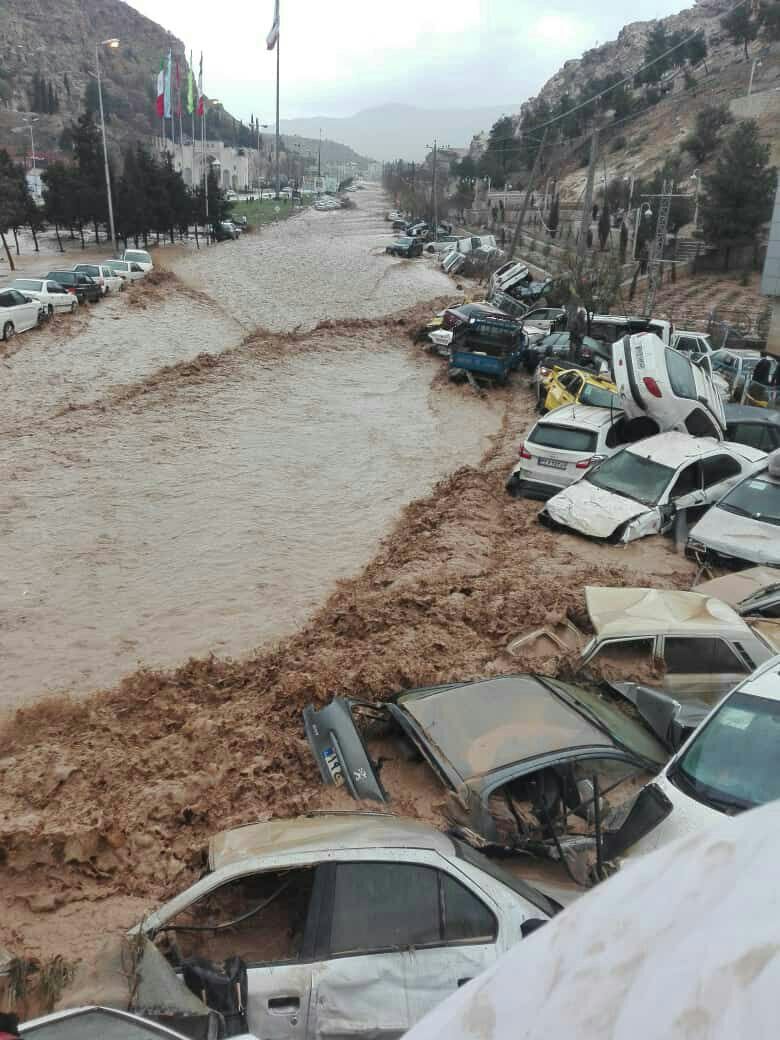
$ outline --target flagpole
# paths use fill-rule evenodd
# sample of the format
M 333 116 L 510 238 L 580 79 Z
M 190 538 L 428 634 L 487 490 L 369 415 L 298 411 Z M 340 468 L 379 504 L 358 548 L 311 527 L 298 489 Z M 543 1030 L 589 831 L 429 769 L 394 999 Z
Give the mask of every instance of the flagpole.
M 275 192 L 276 198 L 278 201 L 280 190 L 280 100 L 280 33 L 277 29 L 276 48 L 276 115 L 275 138 Z

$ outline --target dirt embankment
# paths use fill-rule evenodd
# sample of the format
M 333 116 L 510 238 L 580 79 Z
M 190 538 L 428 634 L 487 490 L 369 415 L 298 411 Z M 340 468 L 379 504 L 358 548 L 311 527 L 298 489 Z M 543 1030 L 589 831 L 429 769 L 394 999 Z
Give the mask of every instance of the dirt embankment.
M 292 815 L 328 802 L 301 730 L 300 711 L 309 702 L 324 704 L 334 693 L 381 699 L 403 688 L 523 669 L 523 663 L 504 653 L 509 637 L 531 626 L 557 619 L 578 606 L 584 583 L 689 585 L 689 566 L 660 539 L 617 550 L 548 531 L 536 524 L 537 503 L 509 499 L 502 487 L 521 435 L 531 420 L 531 396 L 519 389 L 499 390 L 505 409 L 502 427 L 478 468 L 461 468 L 426 497 L 408 505 L 373 561 L 356 578 L 343 582 L 300 633 L 244 660 L 194 659 L 172 672 L 139 671 L 115 688 L 79 701 L 53 699 L 20 711 L 0 733 L 0 879 L 6 907 L 0 926 L 0 944 L 16 946 L 46 921 L 45 937 L 36 944 L 36 954 L 70 953 L 95 900 L 106 900 L 100 915 L 133 896 L 152 902 L 185 886 L 201 867 L 204 842 L 214 831 L 271 815 Z M 433 392 L 470 393 L 468 389 L 438 384 L 436 362 L 432 359 Z M 398 808 L 418 812 L 413 792 Z

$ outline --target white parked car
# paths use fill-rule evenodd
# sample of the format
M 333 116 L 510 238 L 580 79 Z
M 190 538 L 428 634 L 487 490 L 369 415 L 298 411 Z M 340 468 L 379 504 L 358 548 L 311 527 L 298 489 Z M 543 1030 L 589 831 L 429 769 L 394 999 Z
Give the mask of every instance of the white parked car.
M 56 1011 L 39 1018 L 22 1023 L 19 1029 L 21 1040 L 84 1040 L 88 1037 L 98 1040 L 176 1040 L 188 1040 L 187 1036 L 141 1015 L 111 1007 L 89 1005 Z
M 108 260 L 106 265 L 127 282 L 132 282 L 145 278 L 145 272 L 139 263 L 122 260 Z
M 39 301 L 31 298 L 17 289 L 13 288 L 0 290 L 0 335 L 3 341 L 8 341 L 17 333 L 26 331 L 37 326 L 46 312 Z
M 677 517 L 684 514 L 689 524 L 741 479 L 764 467 L 766 454 L 750 447 L 672 431 L 667 431 L 630 445 L 586 472 L 580 480 L 548 500 L 538 518 L 549 526 L 566 528 L 593 538 L 621 544 L 671 529 Z
M 51 317 L 56 311 L 66 311 L 71 313 L 77 310 L 79 305 L 77 298 L 70 294 L 64 286 L 54 280 L 37 278 L 19 278 L 11 282 L 9 287 L 17 290 L 27 297 L 38 301 L 46 310 Z
M 464 844 L 423 823 L 385 813 L 322 813 L 240 827 L 214 836 L 209 847 L 209 873 L 156 911 L 146 916 L 138 927 L 176 967 L 193 955 L 220 962 L 235 954 L 248 965 L 247 1025 L 260 1038 L 350 1037 L 359 1040 L 401 1037 L 410 1026 L 459 987 L 491 966 L 501 954 L 523 939 L 526 923 L 549 920 L 558 905 Z
M 780 448 L 771 455 L 767 467 L 753 473 L 729 490 L 702 518 L 691 531 L 686 548 L 687 553 L 701 562 L 715 563 L 720 566 L 740 566 L 748 563 L 780 566 Z
M 125 283 L 118 273 L 106 263 L 96 264 L 82 263 L 74 266 L 72 270 L 89 275 L 101 287 L 101 291 L 104 296 L 112 292 L 119 292 L 123 290 Z
M 641 791 L 631 815 L 645 832 L 626 850 L 630 858 L 648 853 L 678 838 L 712 826 L 721 819 L 780 798 L 780 770 L 776 767 L 780 756 L 780 656 L 775 656 L 758 668 L 721 701 L 655 779 Z
M 671 340 L 671 346 L 684 353 L 691 354 L 711 354 L 714 350 L 708 334 L 694 331 L 682 330 L 676 330 L 672 333 Z
M 612 345 L 612 365 L 613 375 L 626 415 L 631 418 L 641 415 L 649 415 L 657 421 L 661 430 L 680 430 L 696 436 L 723 438 L 726 426 L 722 396 L 713 381 L 706 358 L 696 365 L 683 353 L 667 346 L 652 332 L 623 337 Z
M 626 424 L 622 411 L 612 412 L 608 409 L 574 404 L 556 408 L 538 420 L 526 436 L 519 450 L 520 460 L 513 470 L 506 484 L 507 490 L 511 495 L 546 499 L 573 483 L 589 468 L 620 449 L 627 441 L 620 438 L 625 435 Z
M 535 307 L 524 313 L 524 321 L 530 323 L 543 332 L 545 336 L 560 328 L 565 323 L 566 313 L 564 309 L 551 307 Z
M 154 269 L 154 265 L 151 255 L 147 251 L 134 249 L 126 249 L 123 253 L 121 259 L 128 262 L 138 264 L 145 274 Z

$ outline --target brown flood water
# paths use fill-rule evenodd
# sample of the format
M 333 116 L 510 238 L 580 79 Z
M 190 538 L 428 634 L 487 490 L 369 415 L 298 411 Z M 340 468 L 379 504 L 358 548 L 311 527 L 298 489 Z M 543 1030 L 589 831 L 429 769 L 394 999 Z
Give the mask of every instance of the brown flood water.
M 122 409 L 54 422 L 0 442 L 0 655 L 4 661 L 0 705 L 7 708 L 45 692 L 71 690 L 79 693 L 111 683 L 140 664 L 164 667 L 207 652 L 236 655 L 293 630 L 324 597 L 335 579 L 349 575 L 367 561 L 402 505 L 428 491 L 435 481 L 457 465 L 478 460 L 500 420 L 500 410 L 478 400 L 444 394 L 430 389 L 430 369 L 405 350 L 399 336 L 397 348 L 361 350 L 347 343 L 341 349 L 301 354 L 268 366 L 239 361 L 198 385 L 176 387 L 175 393 L 135 411 Z

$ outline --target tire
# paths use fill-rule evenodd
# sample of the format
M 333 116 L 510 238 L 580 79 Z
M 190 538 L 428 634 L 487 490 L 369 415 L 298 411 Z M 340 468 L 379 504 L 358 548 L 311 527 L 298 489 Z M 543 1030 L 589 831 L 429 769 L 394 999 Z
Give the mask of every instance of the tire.
M 14 325 L 11 321 L 7 321 L 3 327 L 3 341 L 8 342 L 14 337 L 15 331 Z
M 77 300 L 73 300 L 70 306 L 69 311 L 70 315 L 75 313 L 78 306 L 78 302 Z

